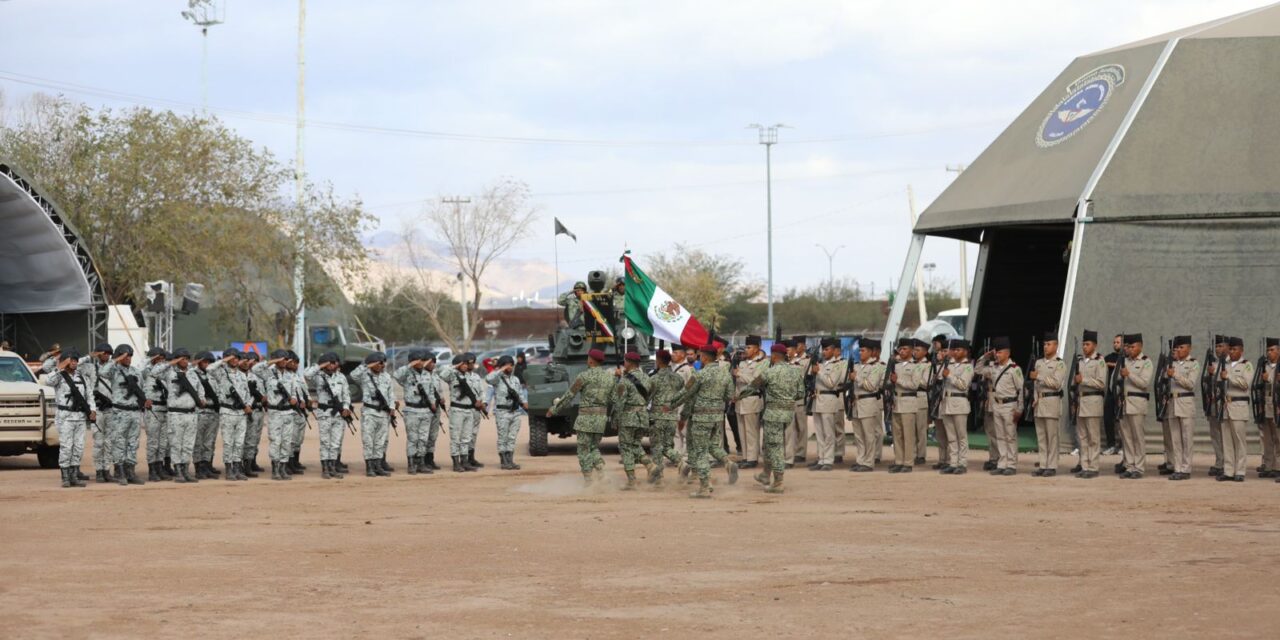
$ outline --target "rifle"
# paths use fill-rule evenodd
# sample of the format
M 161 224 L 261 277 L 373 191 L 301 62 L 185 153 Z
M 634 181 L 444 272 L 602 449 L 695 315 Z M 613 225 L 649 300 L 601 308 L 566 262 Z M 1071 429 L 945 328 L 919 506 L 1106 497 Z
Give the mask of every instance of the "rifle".
M 1217 357 L 1217 366 L 1215 370 L 1215 374 L 1217 378 L 1214 382 L 1215 391 L 1214 406 L 1214 414 L 1217 420 L 1221 421 L 1225 418 L 1227 407 L 1227 398 L 1228 390 L 1227 381 L 1221 379 L 1222 372 L 1226 370 L 1226 354 Z
M 1214 371 L 1210 365 L 1215 358 L 1212 333 L 1208 332 L 1208 341 L 1211 345 L 1207 347 L 1204 359 L 1204 365 L 1201 372 L 1200 385 L 1202 405 L 1203 412 L 1206 418 L 1215 418 L 1215 394 L 1216 386 L 1213 381 Z
M 972 431 L 984 426 L 985 416 L 991 381 L 987 375 L 974 375 L 969 386 L 968 395 L 972 407 L 979 407 L 969 413 L 969 427 Z M 990 351 L 990 340 L 986 339 L 983 345 L 982 354 L 975 362 L 986 360 L 989 369 L 991 361 L 989 357 Z
M 72 405 L 77 413 L 83 413 L 87 422 L 95 422 L 89 419 L 92 411 L 86 399 L 73 382 L 70 374 L 63 370 L 59 372 L 64 381 L 68 386 L 72 401 Z
M 1069 387 L 1068 385 L 1069 404 L 1068 408 L 1069 414 L 1069 425 L 1074 429 L 1077 425 L 1079 414 L 1079 404 L 1081 396 L 1080 384 L 1076 382 L 1076 377 L 1080 372 L 1083 356 L 1081 350 L 1079 337 L 1073 339 L 1073 350 L 1072 363 L 1068 375 Z
M 124 377 L 125 379 L 125 385 L 130 395 L 138 399 L 137 410 L 144 410 L 146 401 L 145 394 L 140 385 L 137 376 L 131 375 L 126 373 Z
M 886 369 L 881 388 L 882 392 L 883 412 L 885 416 L 891 416 L 896 403 L 896 384 L 893 380 L 893 377 L 896 372 L 897 359 L 896 354 L 889 358 Z
M 1038 384 L 1033 384 L 1033 388 L 1031 393 L 1025 393 L 1023 399 L 1022 416 L 1025 418 L 1029 417 L 1034 418 L 1034 403 L 1036 399 L 1035 388 Z M 1035 362 L 1037 361 L 1037 355 L 1041 350 L 1041 346 L 1033 335 L 1032 340 L 1032 349 L 1029 357 L 1027 370 L 1028 374 L 1034 371 Z
M 950 361 L 946 359 L 939 373 L 933 376 L 929 386 L 928 396 L 929 408 L 929 416 L 930 420 L 937 420 L 942 418 L 942 408 L 945 391 L 945 385 L 946 377 L 941 373 L 949 371 Z
M 804 379 L 805 397 L 805 410 L 807 415 L 813 415 L 813 407 L 816 396 L 816 374 L 812 372 L 814 367 L 820 364 L 820 349 L 815 347 L 810 353 L 809 363 L 807 365 Z
M 308 429 L 311 430 L 311 423 L 307 419 L 308 415 L 318 423 L 319 422 L 318 418 L 311 409 L 309 396 L 305 390 L 300 390 L 301 399 L 298 405 L 295 409 L 299 411 L 300 415 L 303 417 Z
M 1108 387 L 1109 400 L 1113 405 L 1113 414 L 1118 424 L 1125 413 L 1125 392 L 1126 387 L 1125 383 L 1125 379 L 1121 374 L 1121 370 L 1126 368 L 1125 364 L 1127 356 L 1122 350 L 1117 359 L 1116 365 L 1113 371 Z
M 1167 418 L 1172 386 L 1172 380 L 1167 373 L 1172 361 L 1172 344 L 1165 342 L 1161 335 L 1161 351 L 1157 362 L 1158 374 L 1156 379 L 1155 390 L 1156 416 L 1157 420 L 1162 422 Z
M 369 374 L 374 397 L 382 407 L 384 407 L 388 414 L 390 425 L 394 433 L 398 436 L 397 423 L 395 407 L 389 403 L 373 378 L 373 374 Z
M 475 392 L 470 386 L 465 377 L 459 380 L 460 390 L 463 396 L 471 401 L 471 407 L 478 409 L 484 418 L 488 419 L 490 416 L 483 404 L 476 396 Z
M 341 415 L 342 408 L 325 374 L 321 373 L 319 377 L 324 386 L 326 391 L 330 397 L 330 406 L 325 407 L 335 415 L 343 418 L 353 436 L 357 434 L 354 424 L 353 414 L 348 410 L 348 415 L 344 416 Z
M 1263 379 L 1267 363 L 1265 339 L 1260 339 L 1260 345 L 1262 352 L 1258 359 L 1250 389 L 1251 406 L 1255 423 L 1260 425 L 1266 423 L 1266 388 Z

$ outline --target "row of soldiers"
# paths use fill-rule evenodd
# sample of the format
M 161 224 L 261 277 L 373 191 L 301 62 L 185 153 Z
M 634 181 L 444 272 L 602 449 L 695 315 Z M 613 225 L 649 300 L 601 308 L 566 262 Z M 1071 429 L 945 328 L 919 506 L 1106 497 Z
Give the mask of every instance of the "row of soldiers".
M 192 356 L 187 349 L 149 349 L 145 362 L 135 366 L 132 346 L 102 344 L 84 358 L 72 349 L 55 353 L 42 364 L 41 371 L 55 391 L 61 448 L 59 464 L 64 488 L 83 486 L 88 477 L 79 472 L 87 429 L 93 428 L 96 481 L 124 484 L 145 484 L 135 471 L 141 432 L 146 430 L 148 481 L 196 482 L 224 474 L 212 464 L 217 438 L 221 432 L 226 480 L 248 480 L 265 471 L 255 461 L 266 424 L 273 480 L 289 480 L 307 469 L 299 462 L 303 439 L 313 419 L 318 428 L 322 479 L 341 478 L 350 470 L 340 459 L 345 431 L 357 432 L 351 390 L 335 353 L 324 353 L 315 364 L 299 374 L 300 358 L 293 351 L 277 350 L 264 362 L 256 353 L 227 349 L 218 357 L 207 351 Z M 405 418 L 409 474 L 438 471 L 433 452 L 445 409 L 444 398 L 449 396 L 450 450 L 456 472 L 473 471 L 483 466 L 474 458 L 480 413 L 488 413 L 484 397 L 485 384 L 474 371 L 475 355 L 463 354 L 437 372 L 433 353 L 415 350 L 406 365 L 388 373 L 385 354 L 373 353 L 350 376 L 365 393 L 359 420 L 367 477 L 386 477 L 394 470 L 387 462 L 388 427 L 394 430 L 398 413 Z M 507 356 L 487 378 L 493 387 L 503 469 L 519 469 L 513 459 L 520 412 L 527 409 L 524 387 L 512 373 L 514 362 Z M 394 402 L 392 378 L 404 388 L 404 403 Z

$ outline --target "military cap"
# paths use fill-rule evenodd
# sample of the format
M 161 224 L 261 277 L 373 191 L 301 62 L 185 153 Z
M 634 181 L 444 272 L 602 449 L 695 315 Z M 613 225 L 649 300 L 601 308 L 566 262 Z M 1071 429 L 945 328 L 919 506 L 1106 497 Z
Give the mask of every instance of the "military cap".
M 296 352 L 292 350 L 288 350 L 286 357 L 290 360 L 296 361 L 300 362 L 300 357 Z M 386 356 L 383 356 L 384 361 Z
M 1098 332 L 1094 330 L 1089 330 L 1087 329 L 1083 331 L 1082 341 L 1087 342 L 1091 342 L 1098 343 Z
M 1266 347 L 1270 347 L 1275 346 L 1280 347 L 1280 338 L 1266 337 L 1265 342 Z
M 1058 335 L 1056 331 L 1046 331 L 1043 335 L 1043 342 L 1058 341 Z
M 434 361 L 437 359 L 437 355 L 432 351 L 428 349 L 424 349 L 422 352 L 422 360 L 427 361 Z
M 880 340 L 871 338 L 865 338 L 860 341 L 860 347 L 870 349 L 882 349 L 882 343 Z
M 1143 342 L 1142 333 L 1136 333 L 1134 334 L 1126 334 L 1123 339 L 1124 344 L 1132 344 L 1139 343 Z
M 407 351 L 406 356 L 407 360 L 411 362 L 415 361 L 422 360 L 425 350 L 415 348 Z
M 833 347 L 840 348 L 840 340 L 837 338 L 822 338 L 819 345 L 823 348 Z
M 624 278 L 619 276 L 615 278 L 615 286 L 618 285 L 625 285 L 625 280 Z
M 639 353 L 632 351 L 628 351 L 624 356 L 624 360 L 628 362 L 638 363 L 642 361 L 642 358 Z
M 374 352 L 367 355 L 364 359 L 364 364 L 369 364 L 385 362 L 387 357 L 381 352 Z
M 259 360 L 260 358 L 259 354 L 255 351 L 240 351 L 240 358 L 255 361 Z
M 1175 336 L 1172 341 L 1172 345 L 1175 347 L 1186 345 L 1189 346 L 1193 343 L 1190 335 L 1182 335 L 1180 336 Z
M 133 355 L 134 351 L 130 345 L 126 344 L 119 344 L 114 351 L 114 356 L 118 357 L 125 355 Z
M 700 352 L 711 355 L 717 355 L 718 349 L 716 345 L 712 344 L 707 344 L 709 345 L 705 345 L 699 349 Z
M 496 367 L 502 367 L 510 364 L 513 365 L 515 360 L 509 355 L 504 355 L 499 357 L 496 363 Z
M 276 360 L 280 359 L 284 359 L 288 357 L 288 351 L 281 349 L 276 349 L 270 353 L 270 359 Z
M 65 360 L 71 359 L 78 360 L 81 356 L 78 351 L 74 348 L 69 348 L 62 351 L 58 358 L 58 362 Z
M 461 354 L 457 354 L 451 359 L 451 364 L 456 366 L 465 362 L 464 356 Z
M 184 358 L 190 358 L 191 356 L 190 351 L 183 347 L 178 347 L 170 354 L 170 358 L 174 360 Z
M 475 363 L 477 359 L 477 355 L 471 352 L 467 352 L 462 355 L 467 363 Z
M 605 359 L 605 355 L 603 351 L 599 349 L 590 349 L 587 354 L 590 359 L 598 361 L 602 361 Z
M 1228 346 L 1233 347 L 1243 347 L 1244 345 L 1243 339 L 1239 337 L 1228 337 Z
M 1215 334 L 1214 339 L 1214 345 L 1223 344 L 1227 344 L 1228 340 L 1229 340 L 1228 336 L 1220 334 Z
M 202 351 L 196 354 L 195 359 L 197 362 L 202 361 L 207 361 L 212 362 L 214 359 L 211 352 L 207 351 Z
M 752 346 L 761 346 L 762 342 L 761 336 L 755 335 L 748 335 L 745 339 L 745 345 Z
M 112 353 L 113 349 L 112 345 L 106 342 L 103 342 L 96 345 L 93 351 L 95 353 Z
M 317 362 L 320 364 L 334 363 L 336 364 L 340 362 L 340 357 L 334 352 L 330 351 L 326 352 L 320 356 Z
M 665 362 L 670 362 L 671 358 L 671 354 L 668 350 L 664 349 L 660 349 L 656 352 L 655 357 L 658 361 Z
M 230 347 L 223 351 L 221 357 L 224 359 L 230 357 L 234 357 L 239 358 L 241 354 L 235 347 Z
M 579 281 L 573 285 L 573 289 L 581 289 L 586 290 L 587 286 L 585 282 Z
M 963 339 L 958 338 L 954 338 L 949 341 L 948 346 L 951 349 L 969 349 L 969 345 L 967 341 Z
M 151 348 L 146 351 L 146 357 L 167 356 L 166 351 L 162 348 L 157 346 Z
M 795 344 L 803 345 L 807 343 L 807 336 L 803 335 L 797 335 L 792 337 L 791 341 Z
M 670 352 L 680 351 L 684 351 L 688 349 L 684 345 L 676 343 L 670 344 Z
M 1002 336 L 993 338 L 991 342 L 991 348 L 994 350 L 1000 350 L 1011 349 L 1011 340 L 1007 337 Z
M 787 352 L 787 346 L 780 342 L 776 342 L 771 346 L 770 351 L 771 353 L 784 354 Z
M 940 344 L 945 347 L 948 344 L 949 338 L 946 334 L 936 334 L 930 342 Z

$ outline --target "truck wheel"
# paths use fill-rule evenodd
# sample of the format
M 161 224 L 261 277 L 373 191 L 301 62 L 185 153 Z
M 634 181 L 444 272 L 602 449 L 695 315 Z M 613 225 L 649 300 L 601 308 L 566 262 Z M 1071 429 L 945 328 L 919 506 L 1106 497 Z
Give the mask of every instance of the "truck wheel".
M 530 418 L 529 423 L 529 455 L 533 457 L 542 457 L 548 455 L 548 439 L 547 424 L 545 418 Z
M 51 469 L 58 468 L 59 464 L 60 446 L 52 446 L 42 445 L 37 448 L 37 456 L 40 467 L 44 469 Z

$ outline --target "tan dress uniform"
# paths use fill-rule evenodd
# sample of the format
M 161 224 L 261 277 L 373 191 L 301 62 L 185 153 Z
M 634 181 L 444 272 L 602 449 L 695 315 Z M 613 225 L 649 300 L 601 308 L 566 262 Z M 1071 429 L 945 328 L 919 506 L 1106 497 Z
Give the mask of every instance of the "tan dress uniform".
M 967 427 L 968 416 L 971 409 L 967 392 L 974 375 L 974 365 L 966 358 L 957 362 L 953 359 L 949 369 L 950 373 L 944 385 L 943 417 L 950 452 L 951 466 L 958 469 L 966 469 L 968 450 Z
M 683 457 L 687 455 L 687 430 L 677 428 L 674 440 L 674 448 L 679 456 Z M 673 364 L 672 371 L 681 377 L 683 383 L 687 385 L 689 379 L 694 372 L 693 366 L 687 361 Z
M 806 402 L 803 397 L 796 402 L 793 420 L 785 432 L 785 459 L 789 462 L 802 462 L 806 458 L 809 433 L 809 419 L 805 407 Z M 803 353 L 797 357 L 790 359 L 789 364 L 800 369 L 802 373 L 802 379 L 809 361 L 809 356 Z
M 993 386 L 995 378 L 1000 368 L 996 364 L 994 358 L 984 354 L 975 363 L 975 375 L 984 379 L 988 390 L 988 394 L 985 404 L 981 408 L 985 413 L 983 423 L 983 430 L 988 439 L 988 462 L 998 468 L 998 448 L 996 444 L 998 436 L 995 424 L 994 414 L 995 405 L 992 401 L 990 391 Z
M 883 387 L 887 365 L 877 357 L 854 366 L 855 377 L 851 391 L 854 395 L 854 416 L 850 416 L 854 424 L 854 466 L 873 468 L 882 450 L 884 417 L 883 412 Z
M 1137 358 L 1125 358 L 1124 367 L 1130 373 L 1124 382 L 1125 394 L 1125 402 L 1124 415 L 1121 421 L 1123 444 L 1125 452 L 1124 459 L 1127 473 L 1145 474 L 1145 417 L 1149 409 L 1149 396 L 1154 376 L 1154 363 L 1143 353 Z
M 891 415 L 893 435 L 894 464 L 908 468 L 912 467 L 917 451 L 917 440 L 918 436 L 917 421 L 920 400 L 919 391 L 920 366 L 909 358 L 898 362 L 895 367 L 896 381 L 894 385 L 894 401 Z
M 949 442 L 945 426 L 945 420 L 940 417 L 933 424 L 938 451 L 938 467 L 949 466 L 951 458 Z M 944 367 L 941 362 L 931 361 L 929 365 L 931 373 L 931 380 L 936 380 L 941 374 Z M 929 390 L 926 386 L 924 409 L 926 416 L 926 422 L 928 422 L 928 394 Z
M 1222 422 L 1214 414 L 1206 418 L 1209 425 L 1209 433 L 1211 445 L 1214 453 L 1214 462 L 1212 468 L 1220 471 L 1224 465 L 1224 458 L 1222 432 Z M 1218 382 L 1220 373 L 1217 369 L 1217 358 L 1203 364 L 1207 368 L 1214 382 Z M 1217 344 L 1225 344 L 1225 338 L 1218 335 L 1215 339 L 1215 356 L 1217 353 Z
M 1095 473 L 1099 471 L 1101 427 L 1105 412 L 1105 399 L 1108 370 L 1104 359 L 1096 352 L 1091 357 L 1082 359 L 1079 370 L 1081 376 L 1079 405 L 1077 418 L 1080 441 L 1080 461 L 1082 472 L 1086 471 Z
M 1034 386 L 1035 395 L 1034 404 L 1038 449 L 1038 461 L 1042 470 L 1057 470 L 1059 459 L 1060 418 L 1062 411 L 1063 390 L 1067 373 L 1066 363 L 1058 356 L 1051 359 L 1043 358 L 1036 361 L 1034 366 L 1037 376 Z
M 764 410 L 764 399 L 760 391 L 750 385 L 768 365 L 768 359 L 762 354 L 757 354 L 756 358 L 740 360 L 735 380 L 737 399 L 735 403 L 739 429 L 739 435 L 742 441 L 744 460 L 749 463 L 758 463 L 762 447 L 761 415 Z
M 1227 414 L 1222 427 L 1222 435 L 1224 455 L 1224 475 L 1233 477 L 1238 476 L 1243 477 L 1246 472 L 1247 451 L 1245 437 L 1247 425 L 1252 418 L 1251 412 L 1250 391 L 1254 370 L 1254 364 L 1243 356 L 1240 360 L 1227 362 Z
M 1180 360 L 1174 360 L 1173 365 L 1174 373 L 1170 386 L 1171 397 L 1167 417 L 1171 442 L 1171 464 L 1175 473 L 1189 474 L 1191 470 L 1194 436 L 1194 419 L 1199 408 L 1196 403 L 1195 390 L 1199 386 L 1200 366 L 1193 357 Z
M 927 357 L 922 360 L 912 360 L 916 373 L 917 390 L 916 445 L 914 455 L 916 463 L 924 463 L 927 458 L 927 446 L 929 422 L 928 413 L 928 392 L 930 380 L 930 372 L 932 367 Z
M 994 435 L 991 441 L 992 447 L 997 453 L 997 470 L 1016 469 L 1018 456 L 1017 414 L 1021 409 L 1024 390 L 1024 374 L 1018 365 L 1010 358 L 1005 364 L 993 363 L 994 374 L 988 400 L 992 408 L 991 417 Z
M 833 465 L 836 452 L 836 440 L 844 437 L 844 416 L 842 398 L 840 389 L 847 377 L 847 362 L 838 354 L 835 358 L 822 362 L 815 380 L 816 395 L 813 405 L 818 452 L 817 461 L 820 465 Z
M 1267 377 L 1264 383 L 1265 395 L 1265 420 L 1260 426 L 1260 431 L 1263 449 L 1261 464 L 1264 472 L 1268 472 L 1267 476 L 1259 477 L 1274 477 L 1280 457 L 1276 449 L 1280 446 L 1280 432 L 1278 432 L 1272 393 L 1276 374 L 1277 363 L 1267 362 L 1265 372 Z

